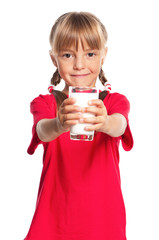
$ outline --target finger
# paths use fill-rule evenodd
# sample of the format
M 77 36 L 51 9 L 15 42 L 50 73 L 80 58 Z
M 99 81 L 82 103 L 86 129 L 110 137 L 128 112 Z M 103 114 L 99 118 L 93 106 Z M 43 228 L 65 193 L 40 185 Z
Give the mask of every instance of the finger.
M 104 106 L 104 108 L 92 107 L 86 107 L 81 111 L 84 112 L 88 112 L 98 116 L 101 115 L 106 115 L 106 110 Z
M 61 105 L 61 107 L 65 107 L 63 106 L 74 104 L 77 100 L 74 98 L 68 98 L 66 99 L 65 99 Z
M 93 124 L 95 125 L 86 126 L 84 129 L 84 130 L 89 131 L 96 131 L 101 128 L 101 124 Z
M 64 114 L 70 113 L 73 112 L 81 112 L 82 110 L 82 108 L 78 106 L 74 105 L 66 105 L 62 107 L 61 108 L 61 113 Z
M 104 118 L 101 116 L 97 117 L 93 117 L 85 118 L 80 118 L 80 122 L 83 123 L 87 123 L 96 124 L 100 123 L 101 125 L 104 121 Z
M 88 105 L 96 106 L 100 108 L 103 108 L 105 106 L 102 100 L 100 99 L 93 99 L 95 100 L 90 100 L 88 103 Z
M 71 126 L 76 124 L 80 121 L 76 120 L 68 120 L 62 124 L 64 125 L 62 126 L 67 127 L 71 127 Z
M 66 120 L 68 121 L 63 121 L 63 123 L 61 125 L 64 130 L 65 128 L 65 131 L 69 131 L 71 126 L 72 126 L 78 123 L 80 121 L 76 120 Z
M 75 113 L 77 114 L 69 114 L 59 115 L 59 120 L 62 126 L 64 126 L 68 125 L 67 126 L 71 124 L 68 124 L 70 121 L 73 121 L 74 124 L 78 122 L 79 122 L 79 121 L 83 115 L 79 113 Z
M 79 119 L 83 118 L 83 114 L 79 113 L 73 113 L 69 114 L 64 114 L 63 117 L 63 121 L 74 120 L 81 120 Z

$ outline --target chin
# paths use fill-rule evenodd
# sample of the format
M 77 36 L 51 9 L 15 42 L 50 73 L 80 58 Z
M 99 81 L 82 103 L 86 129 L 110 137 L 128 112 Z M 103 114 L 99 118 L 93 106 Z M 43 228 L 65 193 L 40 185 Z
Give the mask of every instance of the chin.
M 96 85 L 91 83 L 86 83 L 86 81 L 81 82 L 83 81 L 79 82 L 72 83 L 74 84 L 72 86 L 87 87 L 93 87 Z

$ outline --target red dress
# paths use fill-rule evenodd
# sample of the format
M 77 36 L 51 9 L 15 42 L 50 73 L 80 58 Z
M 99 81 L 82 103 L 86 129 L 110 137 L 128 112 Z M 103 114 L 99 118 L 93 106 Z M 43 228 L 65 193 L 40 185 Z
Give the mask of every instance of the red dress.
M 36 132 L 36 125 L 39 120 L 45 118 L 51 119 L 56 117 L 56 103 L 54 95 L 41 95 L 33 100 L 31 104 L 31 112 L 34 118 L 33 133 L 32 140 L 28 149 L 28 154 L 33 154 L 38 144 L 43 144 L 44 149 L 43 162 L 43 166 L 37 199 L 36 207 L 30 228 L 25 240 L 126 240 L 126 221 L 125 208 L 121 188 L 119 165 L 119 143 L 121 142 L 124 149 L 128 151 L 133 147 L 133 140 L 129 126 L 129 122 L 126 130 L 123 136 L 115 138 L 101 132 L 95 133 L 94 140 L 89 142 L 85 141 L 76 141 L 70 140 L 69 132 L 63 134 L 56 139 L 48 143 L 42 142 L 39 139 Z M 129 102 L 125 96 L 117 93 L 113 93 L 107 95 L 104 101 L 108 114 L 119 113 L 123 114 L 128 122 L 128 115 L 130 107 Z

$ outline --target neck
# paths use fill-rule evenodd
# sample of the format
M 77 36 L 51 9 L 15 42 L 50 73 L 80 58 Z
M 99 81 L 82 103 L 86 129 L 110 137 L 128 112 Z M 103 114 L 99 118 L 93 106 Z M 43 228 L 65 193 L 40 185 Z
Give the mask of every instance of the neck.
M 69 94 L 69 87 L 67 86 L 65 86 L 63 90 L 61 91 L 67 95 Z

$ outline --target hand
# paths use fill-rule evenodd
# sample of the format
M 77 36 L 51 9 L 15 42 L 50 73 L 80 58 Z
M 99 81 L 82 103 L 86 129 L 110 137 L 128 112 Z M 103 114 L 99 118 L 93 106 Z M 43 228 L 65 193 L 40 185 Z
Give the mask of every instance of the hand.
M 58 114 L 58 118 L 60 125 L 61 126 L 59 126 L 62 131 L 65 132 L 69 131 L 71 126 L 77 124 L 82 116 L 83 116 L 81 112 L 82 110 L 82 108 L 78 106 L 74 105 L 76 101 L 76 99 L 72 98 L 68 98 L 64 100 L 59 109 Z
M 89 102 L 90 107 L 86 107 L 81 111 L 84 112 L 91 113 L 95 114 L 95 117 L 84 118 L 80 119 L 80 122 L 83 123 L 89 123 L 94 124 L 84 128 L 86 129 L 84 130 L 92 131 L 94 130 L 100 132 L 105 132 L 106 124 L 107 126 L 108 117 L 107 110 L 102 100 L 99 99 L 90 101 Z

